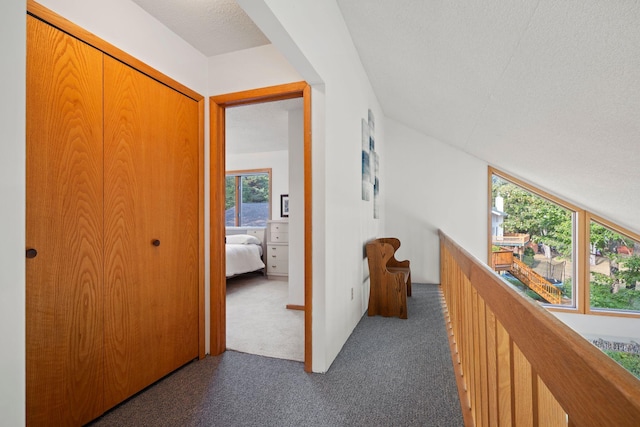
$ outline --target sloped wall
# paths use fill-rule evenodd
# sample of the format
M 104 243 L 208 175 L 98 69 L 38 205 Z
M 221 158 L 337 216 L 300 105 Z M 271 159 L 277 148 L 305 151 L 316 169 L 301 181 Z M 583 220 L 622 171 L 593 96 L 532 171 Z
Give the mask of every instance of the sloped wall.
M 487 164 L 458 149 L 422 134 L 394 120 L 386 119 L 387 141 L 393 141 L 393 145 L 389 144 L 384 155 L 388 158 L 388 183 L 386 203 L 387 213 L 385 227 L 387 232 L 400 238 L 402 244 L 399 257 L 411 259 L 413 281 L 420 283 L 439 283 L 439 247 L 438 228 L 442 230 L 471 253 L 480 259 L 487 259 L 487 210 Z

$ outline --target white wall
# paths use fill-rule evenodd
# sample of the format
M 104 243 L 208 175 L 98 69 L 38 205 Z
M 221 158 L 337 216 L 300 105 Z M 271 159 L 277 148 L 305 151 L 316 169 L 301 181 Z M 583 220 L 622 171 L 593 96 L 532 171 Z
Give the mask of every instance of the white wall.
M 25 425 L 25 232 L 25 102 L 26 33 L 25 0 L 5 0 L 0 5 L 0 26 L 2 33 L 0 41 L 2 56 L 2 78 L 0 82 L 0 91 L 3 95 L 0 105 L 0 127 L 2 131 L 0 165 L 0 193 L 3 205 L 0 214 L 0 289 L 0 336 L 2 340 L 0 351 L 0 410 L 3 424 L 12 426 Z
M 488 164 L 444 143 L 413 130 L 394 120 L 386 119 L 386 140 L 391 141 L 384 153 L 386 161 L 386 216 L 385 228 L 388 235 L 400 238 L 402 244 L 397 259 L 411 259 L 412 280 L 417 283 L 440 283 L 439 272 L 439 249 L 438 228 L 442 230 L 468 251 L 480 259 L 486 260 L 488 227 L 487 182 Z
M 287 194 L 289 190 L 289 177 L 288 154 L 288 150 L 274 151 L 258 153 L 240 154 L 226 154 L 226 170 L 229 171 L 272 168 L 272 180 L 271 184 L 272 196 L 272 219 L 280 219 L 280 194 Z
M 296 68 L 306 81 L 315 84 L 312 98 L 313 192 L 313 371 L 325 371 L 333 361 L 366 309 L 361 296 L 363 289 L 363 246 L 368 237 L 382 233 L 383 220 L 372 220 L 372 210 L 363 208 L 361 197 L 361 119 L 366 118 L 368 109 L 372 109 L 376 117 L 377 149 L 384 151 L 384 117 L 358 56 L 340 12 L 335 2 L 320 2 L 312 0 L 297 1 L 294 6 L 287 0 L 239 1 L 239 3 L 273 43 Z M 352 288 L 355 295 L 351 300 Z
M 551 313 L 578 333 L 588 339 L 595 339 L 600 338 L 611 341 L 620 342 L 640 342 L 640 319 L 636 318 L 619 317 L 576 314 L 572 313 L 555 311 Z
M 413 282 L 440 283 L 439 270 L 439 246 L 437 230 L 441 229 L 463 247 L 481 260 L 486 260 L 488 219 L 487 190 L 488 179 L 486 163 L 459 150 L 411 129 L 396 121 L 387 118 L 386 125 L 386 139 L 393 142 L 393 146 L 384 153 L 387 163 L 387 210 L 386 233 L 400 238 L 402 242 L 398 259 L 410 258 L 412 265 Z M 600 338 L 621 342 L 640 341 L 640 319 L 578 314 L 554 310 L 554 315 L 578 333 L 588 339 Z
M 289 250 L 288 304 L 304 306 L 304 235 L 304 220 L 305 216 L 304 207 L 304 117 L 303 108 L 289 111 L 289 129 L 288 133 L 289 159 Z
M 208 61 L 209 76 L 208 74 L 209 95 L 217 95 L 231 93 L 257 88 L 279 85 L 304 80 L 301 76 L 286 60 L 274 45 L 262 46 L 210 57 Z

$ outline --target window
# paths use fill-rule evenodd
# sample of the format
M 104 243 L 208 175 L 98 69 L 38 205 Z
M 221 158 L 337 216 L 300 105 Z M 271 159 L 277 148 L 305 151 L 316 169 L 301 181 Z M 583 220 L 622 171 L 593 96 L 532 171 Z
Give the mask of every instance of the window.
M 225 226 L 262 227 L 266 226 L 267 220 L 271 218 L 271 169 L 263 169 L 261 170 L 231 171 L 226 172 L 225 191 Z
M 581 313 L 636 317 L 640 316 L 640 235 L 634 233 L 519 180 L 489 167 L 491 229 L 490 265 L 506 280 L 523 294 L 553 308 L 573 309 Z
M 589 230 L 590 249 L 589 254 L 589 295 L 590 307 L 592 311 L 609 310 L 632 312 L 640 312 L 640 243 L 627 235 L 617 232 L 600 222 L 591 219 Z
M 523 294 L 540 302 L 554 305 L 575 307 L 574 271 L 575 212 L 494 173 L 491 178 L 492 194 L 492 259 L 501 257 L 502 261 L 492 263 L 504 278 Z

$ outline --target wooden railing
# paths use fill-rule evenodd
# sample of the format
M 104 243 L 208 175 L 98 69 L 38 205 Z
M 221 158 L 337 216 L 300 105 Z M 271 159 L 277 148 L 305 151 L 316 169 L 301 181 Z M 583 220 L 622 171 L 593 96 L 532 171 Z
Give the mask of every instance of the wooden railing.
M 529 267 L 519 259 L 514 257 L 512 267 L 509 271 L 518 279 L 548 302 L 552 304 L 561 304 L 562 298 L 562 291 L 553 285 L 540 275 Z
M 514 258 L 512 250 L 501 250 L 499 251 L 492 251 L 492 257 L 491 266 L 494 270 L 499 271 L 507 271 L 512 269 L 513 261 Z
M 468 253 L 440 231 L 441 282 L 454 362 L 466 426 L 640 426 L 640 381 L 536 303 L 521 296 L 507 285 L 486 265 Z

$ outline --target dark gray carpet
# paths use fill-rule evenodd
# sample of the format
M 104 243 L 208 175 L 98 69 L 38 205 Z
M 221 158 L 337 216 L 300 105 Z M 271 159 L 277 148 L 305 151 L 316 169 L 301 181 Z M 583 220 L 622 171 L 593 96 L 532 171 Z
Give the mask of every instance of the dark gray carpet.
M 364 316 L 326 374 L 306 374 L 301 363 L 228 351 L 220 356 L 192 362 L 95 421 L 96 426 L 462 426 L 463 422 L 440 302 L 438 286 L 413 284 L 413 296 L 408 303 L 409 320 Z

